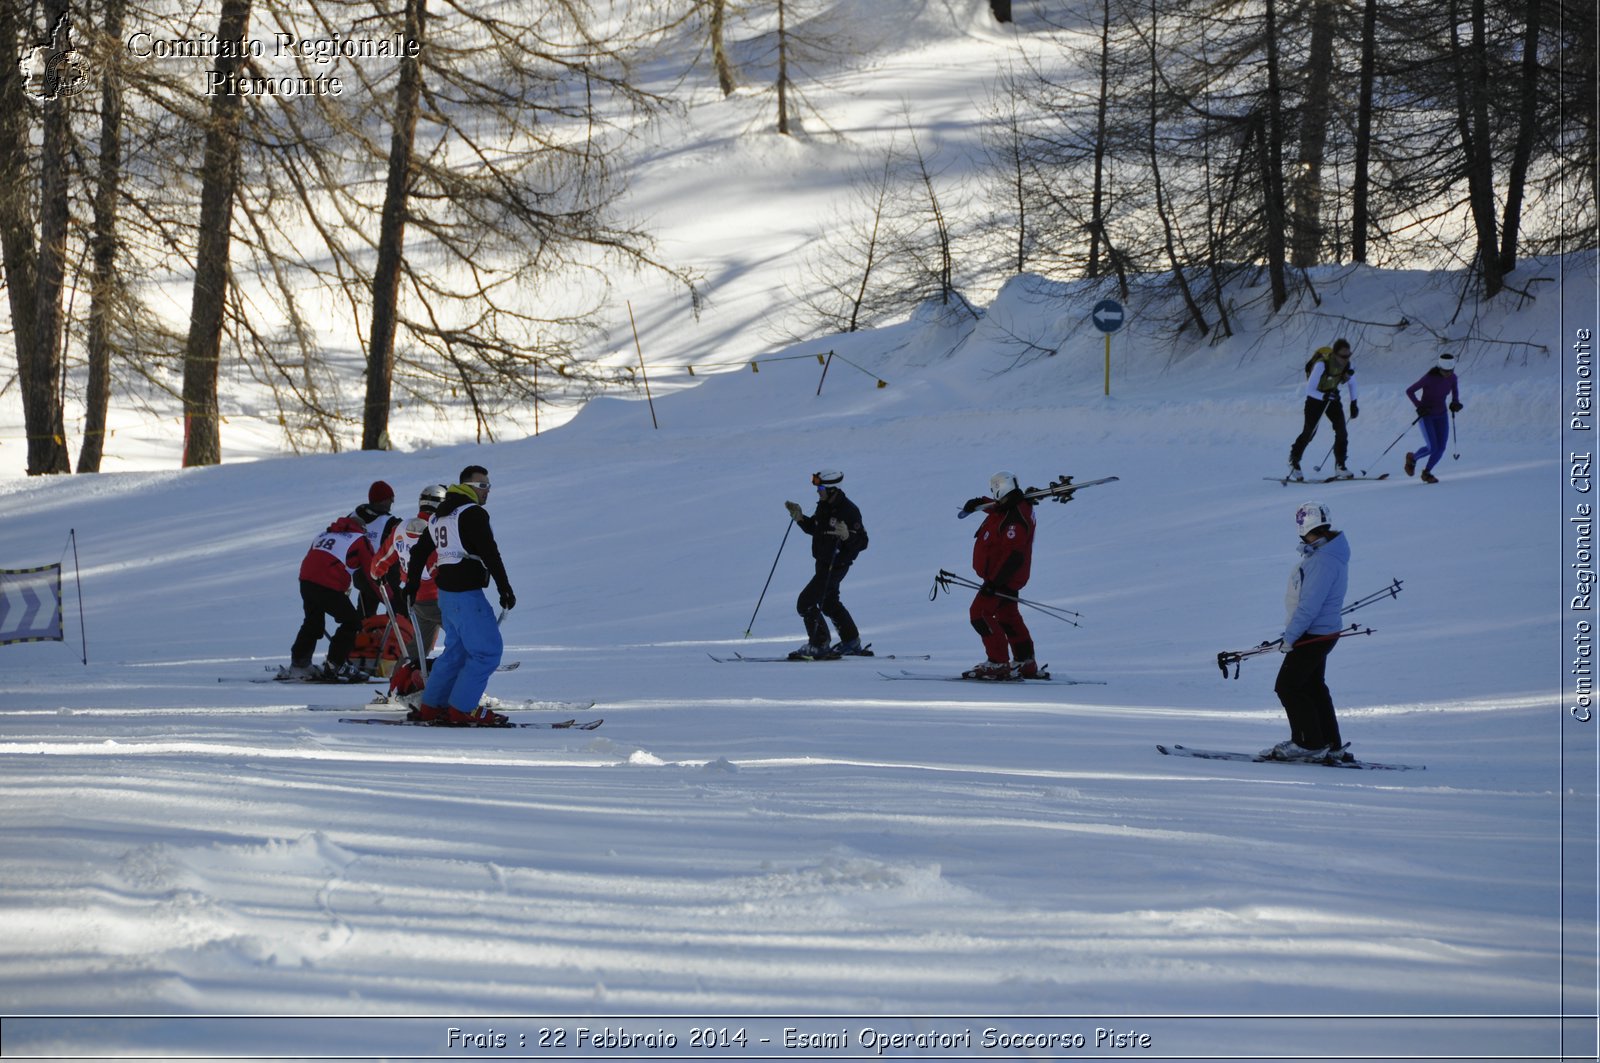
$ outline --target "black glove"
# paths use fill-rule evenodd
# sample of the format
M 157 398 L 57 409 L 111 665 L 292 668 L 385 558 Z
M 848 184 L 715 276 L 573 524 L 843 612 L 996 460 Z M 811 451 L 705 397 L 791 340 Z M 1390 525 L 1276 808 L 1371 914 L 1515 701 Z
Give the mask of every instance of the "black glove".
M 503 589 L 499 596 L 499 603 L 502 609 L 509 610 L 515 607 L 516 601 L 516 596 L 508 589 Z
M 994 596 L 1010 595 L 1010 593 L 1008 589 L 992 580 L 984 580 L 981 585 L 979 593 Z
M 1453 413 L 1461 411 L 1464 407 L 1459 401 L 1453 401 L 1449 407 L 1450 411 Z
M 402 607 L 408 614 L 413 611 L 415 605 L 417 594 L 417 588 L 408 585 L 401 590 L 401 599 Z
M 967 501 L 962 508 L 962 512 L 968 514 L 972 513 L 990 503 L 991 500 L 986 497 L 975 497 Z
M 1353 420 L 1359 417 L 1359 408 L 1356 401 L 1352 400 L 1350 404 L 1350 419 Z

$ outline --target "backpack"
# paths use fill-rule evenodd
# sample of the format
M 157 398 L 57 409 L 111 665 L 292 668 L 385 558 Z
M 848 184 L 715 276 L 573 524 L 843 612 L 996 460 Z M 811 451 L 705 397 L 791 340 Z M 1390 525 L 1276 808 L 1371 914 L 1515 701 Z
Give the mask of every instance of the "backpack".
M 415 644 L 412 626 L 408 618 L 377 615 L 363 620 L 348 659 L 357 667 L 380 674 L 387 674 L 395 663 L 407 658 Z M 389 629 L 391 618 L 394 627 L 389 633 L 388 641 L 384 642 L 385 631 Z

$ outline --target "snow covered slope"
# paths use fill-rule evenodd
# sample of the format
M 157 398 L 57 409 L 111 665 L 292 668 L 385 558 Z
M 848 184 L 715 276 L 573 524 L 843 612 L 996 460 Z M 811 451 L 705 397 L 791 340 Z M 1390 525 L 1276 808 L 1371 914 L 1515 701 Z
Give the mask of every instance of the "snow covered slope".
M 900 327 L 821 343 L 860 367 L 797 359 L 714 377 L 655 403 L 601 400 L 560 431 L 497 446 L 268 460 L 201 470 L 0 482 L 0 565 L 50 563 L 76 529 L 90 666 L 73 643 L 0 647 L 0 1010 L 10 1014 L 574 1015 L 857 1016 L 818 1027 L 926 1032 L 939 1016 L 1080 1015 L 1067 1025 L 1153 1029 L 1165 1058 L 1302 1055 L 1310 1038 L 1373 1058 L 1557 1052 L 1564 988 L 1594 985 L 1593 733 L 1565 725 L 1559 371 L 1564 321 L 1592 312 L 1593 260 L 1529 264 L 1538 301 L 1481 314 L 1458 347 L 1450 277 L 1342 271 L 1323 277 L 1323 305 L 1256 322 L 1229 343 L 1168 356 L 1155 342 L 1153 302 L 1134 302 L 1105 397 L 1101 341 L 1085 319 L 1096 293 L 1014 281 L 974 324 L 924 314 Z M 493 518 L 520 602 L 503 627 L 519 670 L 494 677 L 495 696 L 597 700 L 595 733 L 350 727 L 306 703 L 359 705 L 357 690 L 244 683 L 284 657 L 300 617 L 293 572 L 312 535 L 383 478 L 407 501 L 472 461 L 491 469 Z M 1352 597 L 1401 578 L 1403 593 L 1360 614 L 1378 633 L 1338 647 L 1329 680 L 1356 755 L 1427 767 L 1396 773 L 1165 758 L 1156 742 L 1253 751 L 1285 736 L 1267 656 L 1222 679 L 1214 655 L 1277 635 L 1293 548 L 1292 509 L 1308 497 L 1326 501 L 1353 546 Z M 955 672 L 979 658 L 962 599 L 928 597 L 938 568 L 966 572 L 973 523 L 954 514 L 1001 467 L 1034 484 L 1061 473 L 1121 480 L 1043 507 L 1029 597 L 1082 612 L 1080 629 L 1030 614 L 1042 660 L 1081 685 L 988 686 L 882 680 L 879 671 Z M 873 537 L 845 585 L 845 599 L 880 654 L 931 654 L 931 660 L 719 665 L 707 653 L 784 651 L 802 640 L 792 598 L 810 573 L 805 541 L 790 534 L 750 639 L 741 638 L 786 529 L 785 498 L 811 506 L 810 471 L 840 467 Z M 1301 367 L 1309 345 L 1351 335 L 1364 388 L 1350 459 L 1390 480 L 1285 489 L 1272 481 L 1298 428 Z M 238 1051 L 239 1026 L 183 1021 L 105 1025 L 67 1019 L 7 1025 L 8 1050 Z M 1417 439 L 1401 391 L 1430 364 L 1442 336 L 1465 355 L 1459 434 L 1431 487 L 1397 471 Z M 315 1026 L 320 1052 L 437 1053 L 446 1023 Z M 1017 365 L 1017 335 L 1059 350 Z M 970 1056 L 1060 1058 L 1015 1047 Z M 1170 1016 L 1319 1016 L 1298 1022 Z

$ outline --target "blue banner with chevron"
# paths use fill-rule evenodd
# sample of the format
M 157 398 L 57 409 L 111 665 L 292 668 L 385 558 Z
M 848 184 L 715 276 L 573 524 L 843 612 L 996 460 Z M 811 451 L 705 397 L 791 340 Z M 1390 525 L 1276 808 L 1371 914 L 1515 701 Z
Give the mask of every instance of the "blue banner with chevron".
M 59 563 L 30 569 L 0 569 L 0 645 L 24 642 L 63 641 L 61 582 L 62 567 Z

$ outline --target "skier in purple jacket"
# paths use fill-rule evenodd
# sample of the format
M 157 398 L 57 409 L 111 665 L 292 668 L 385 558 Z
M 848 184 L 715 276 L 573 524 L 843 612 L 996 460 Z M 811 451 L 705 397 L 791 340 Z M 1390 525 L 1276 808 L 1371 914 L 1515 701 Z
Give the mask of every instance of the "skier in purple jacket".
M 1405 391 L 1415 407 L 1426 444 L 1417 451 L 1406 453 L 1404 468 L 1408 476 L 1414 476 L 1418 460 L 1427 459 L 1421 478 L 1426 484 L 1440 482 L 1431 472 L 1444 453 L 1450 430 L 1450 414 L 1461 410 L 1455 366 L 1457 359 L 1452 353 L 1440 354 L 1438 363 Z

